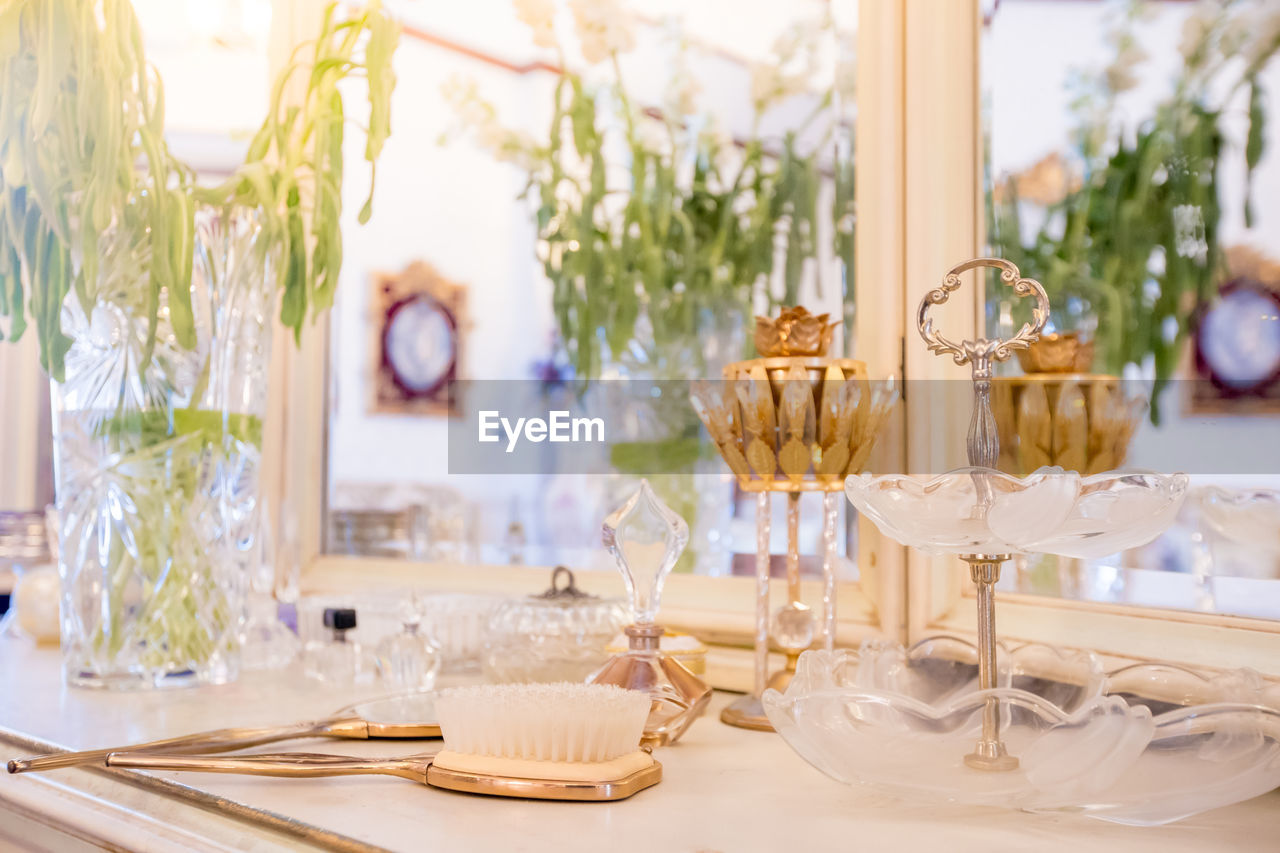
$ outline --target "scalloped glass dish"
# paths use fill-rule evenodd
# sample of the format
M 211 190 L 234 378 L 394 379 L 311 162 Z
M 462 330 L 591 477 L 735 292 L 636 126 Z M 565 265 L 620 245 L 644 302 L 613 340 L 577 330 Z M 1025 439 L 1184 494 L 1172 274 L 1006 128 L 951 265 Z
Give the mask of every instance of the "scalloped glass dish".
M 766 690 L 763 701 L 769 720 L 790 746 L 808 762 L 838 782 L 871 784 L 919 799 L 1037 811 L 1070 811 L 1121 824 L 1158 825 L 1257 796 L 1280 785 L 1280 694 L 1249 669 L 1209 677 L 1174 665 L 1141 663 L 1107 673 L 1091 652 L 1063 652 L 1039 644 L 999 649 L 997 688 L 978 690 L 977 647 L 957 638 L 937 637 L 906 648 L 890 643 L 866 643 L 861 650 L 809 651 L 801 656 L 797 673 L 785 693 Z M 1020 762 L 1016 770 L 994 774 L 971 768 L 963 761 L 982 729 L 982 713 L 991 697 L 998 697 L 1004 742 Z
M 1271 552 L 1280 551 L 1280 491 L 1270 489 L 1232 490 L 1210 485 L 1196 491 L 1200 508 L 1205 520 L 1213 530 L 1231 541 Z
M 1145 471 L 1112 471 L 1086 477 L 1058 467 L 1043 467 L 1021 480 L 990 468 L 960 468 L 928 480 L 906 475 L 874 476 L 867 474 L 847 478 L 845 488 L 849 500 L 883 532 L 904 544 L 931 553 L 978 554 L 1050 553 L 1085 559 L 1096 558 L 1150 542 L 1173 520 L 1185 495 L 1188 481 L 1185 474 L 1168 475 Z M 990 495 L 984 510 L 981 496 L 984 490 Z

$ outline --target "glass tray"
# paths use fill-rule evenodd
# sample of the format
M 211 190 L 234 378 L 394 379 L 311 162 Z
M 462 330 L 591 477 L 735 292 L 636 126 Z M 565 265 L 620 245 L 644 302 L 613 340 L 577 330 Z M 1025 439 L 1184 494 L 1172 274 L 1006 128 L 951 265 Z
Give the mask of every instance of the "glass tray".
M 766 691 L 762 700 L 769 719 L 788 744 L 808 762 L 839 782 L 872 784 L 912 798 L 1037 811 L 1078 811 L 1099 819 L 1137 825 L 1163 824 L 1260 795 L 1280 785 L 1280 689 L 1249 669 L 1210 675 L 1167 664 L 1142 663 L 1107 672 L 1092 653 L 1060 651 L 1040 644 L 999 649 L 997 688 L 978 690 L 977 648 L 965 640 L 938 636 L 908 647 L 881 642 L 866 643 L 860 650 L 806 651 L 787 692 Z M 982 713 L 990 698 L 998 698 L 1004 741 L 1020 766 L 1007 772 L 976 771 L 964 762 L 982 728 Z

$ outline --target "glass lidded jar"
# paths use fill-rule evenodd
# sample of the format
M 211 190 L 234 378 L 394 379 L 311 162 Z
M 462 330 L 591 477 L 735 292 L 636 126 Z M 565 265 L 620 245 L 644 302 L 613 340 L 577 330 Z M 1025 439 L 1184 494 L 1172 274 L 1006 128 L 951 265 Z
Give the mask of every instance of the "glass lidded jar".
M 605 599 L 583 592 L 577 588 L 572 572 L 567 567 L 558 566 L 553 570 L 551 587 L 542 593 L 508 601 L 497 606 L 491 616 L 483 663 L 485 675 L 492 683 L 523 682 L 584 681 L 606 662 L 608 643 L 628 621 L 627 611 L 621 599 Z

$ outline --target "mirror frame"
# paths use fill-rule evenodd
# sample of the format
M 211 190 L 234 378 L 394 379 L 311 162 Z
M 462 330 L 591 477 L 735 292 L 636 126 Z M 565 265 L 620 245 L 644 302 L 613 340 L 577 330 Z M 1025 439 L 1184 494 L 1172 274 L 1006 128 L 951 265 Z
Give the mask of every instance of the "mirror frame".
M 915 306 L 957 260 L 977 255 L 983 242 L 979 55 L 982 17 L 978 0 L 932 3 L 913 0 L 858 3 L 858 115 L 855 148 L 861 166 L 856 190 L 858 209 L 877 213 L 860 218 L 857 229 L 856 326 L 857 356 L 867 362 L 872 375 L 896 374 L 908 380 L 968 378 L 962 369 L 916 345 Z M 298 351 L 284 334 L 277 334 L 272 366 L 285 393 L 273 394 L 280 459 L 277 496 L 289 495 L 303 532 L 304 590 L 358 588 L 373 582 L 413 582 L 444 589 L 528 590 L 528 568 L 456 566 L 335 557 L 321 554 L 320 538 L 324 513 L 325 331 L 319 323 Z M 1006 640 L 1091 648 L 1118 659 L 1155 658 L 1217 668 L 1248 666 L 1280 676 L 1280 622 L 1000 593 L 1001 636 Z M 858 555 L 863 581 L 839 585 L 837 638 L 842 645 L 873 638 L 912 642 L 940 632 L 973 637 L 977 628 L 966 575 L 960 564 L 904 549 L 861 520 Z M 668 581 L 662 619 L 712 640 L 711 680 L 719 686 L 744 689 L 749 683 L 753 603 L 750 578 L 714 579 L 677 574 Z M 905 400 L 876 450 L 882 470 L 935 470 L 942 460 L 960 458 L 964 433 L 931 428 L 942 417 L 924 400 Z M 978 330 L 983 307 L 978 289 L 961 289 L 952 299 L 957 335 Z M 605 590 L 610 581 L 584 573 L 584 585 Z
M 905 92 L 907 137 L 905 164 L 907 240 L 907 287 L 917 301 L 957 259 L 981 254 L 985 218 L 981 160 L 982 144 L 980 59 L 982 18 L 977 0 L 942 4 L 898 0 L 905 13 Z M 997 592 L 1000 639 L 1092 649 L 1117 665 L 1139 659 L 1168 661 L 1215 669 L 1251 667 L 1269 676 L 1280 676 L 1280 621 Z M 966 568 L 957 560 L 931 559 L 914 552 L 908 558 L 908 637 L 911 642 L 939 633 L 976 636 L 976 607 Z M 930 455 L 945 438 L 931 435 L 929 414 L 908 405 L 911 470 L 940 470 L 927 464 L 944 456 Z M 940 362 L 914 343 L 914 329 L 908 330 L 907 379 L 928 376 L 928 368 L 913 369 L 913 352 Z M 973 315 L 976 329 L 983 315 L 979 292 Z
M 909 380 L 962 377 L 964 373 L 918 346 L 913 320 L 919 299 L 957 259 L 974 256 L 982 244 L 978 51 L 982 24 L 978 1 L 863 0 L 858 8 L 858 209 L 877 213 L 860 219 L 857 231 L 856 316 L 857 354 L 877 377 L 893 373 Z M 270 408 L 265 426 L 261 477 L 264 495 L 277 508 L 284 499 L 298 520 L 303 592 L 356 590 L 375 584 L 420 585 L 441 589 L 527 592 L 534 574 L 526 567 L 430 564 L 324 555 L 321 548 L 325 503 L 328 325 L 324 320 L 309 328 L 300 349 L 278 326 L 273 339 Z M 1280 677 L 1280 621 L 1077 601 L 999 592 L 1002 638 L 1095 649 L 1118 660 L 1147 657 L 1215 668 L 1249 667 Z M 955 561 L 932 559 L 883 538 L 871 524 L 859 522 L 858 560 L 863 580 L 839 585 L 837 642 L 846 646 L 873 638 L 912 642 L 939 632 L 973 637 L 975 614 L 964 569 Z M 709 674 L 716 686 L 744 689 L 749 685 L 754 593 L 750 578 L 715 579 L 677 574 L 668 583 L 662 619 L 710 639 Z M 962 438 L 937 431 L 926 400 L 906 400 L 876 447 L 882 470 L 929 470 L 931 461 L 953 458 Z M 34 486 L 23 473 L 38 420 L 40 378 L 3 385 L 7 416 L 0 427 L 0 467 L 7 475 L 3 493 L 15 507 L 35 502 Z M 275 0 L 271 39 L 273 75 L 291 46 L 316 29 L 324 0 Z M 982 310 L 980 298 L 963 289 L 953 296 L 953 316 L 967 317 L 976 330 Z M 0 354 L 6 375 L 30 366 L 30 343 Z M 582 585 L 590 590 L 610 593 L 613 574 L 583 572 Z M 811 581 L 805 596 L 818 601 L 821 593 Z

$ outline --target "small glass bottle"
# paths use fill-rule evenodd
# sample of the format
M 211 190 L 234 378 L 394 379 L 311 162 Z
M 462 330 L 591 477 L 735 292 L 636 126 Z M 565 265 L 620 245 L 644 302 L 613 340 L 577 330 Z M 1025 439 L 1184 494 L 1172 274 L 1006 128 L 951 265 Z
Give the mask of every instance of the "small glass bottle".
M 271 514 L 265 505 L 259 515 L 258 538 L 258 561 L 251 573 L 247 598 L 247 617 L 240 632 L 241 648 L 241 666 L 243 670 L 279 670 L 288 667 L 298 655 L 300 644 L 298 637 L 280 618 L 280 607 L 275 592 L 278 565 L 288 560 L 289 550 L 283 547 L 276 549 Z M 286 545 L 282 536 L 281 545 Z
M 423 608 L 415 595 L 411 600 L 402 604 L 400 610 L 402 629 L 399 633 L 387 636 L 378 645 L 376 653 L 377 665 L 383 684 L 393 690 L 428 690 L 433 687 L 440 669 L 442 657 L 438 644 L 422 629 Z
M 519 502 L 518 497 L 513 497 L 511 502 L 508 525 L 503 540 L 503 548 L 508 563 L 513 565 L 525 563 L 525 549 L 527 545 L 527 537 L 524 526 L 521 520 Z
M 360 644 L 347 636 L 348 632 L 358 627 L 356 610 L 349 608 L 325 608 L 323 616 L 324 627 L 330 632 L 327 640 L 308 643 L 308 675 L 321 681 L 337 685 L 351 685 L 362 680 L 366 673 L 363 650 Z
M 57 643 L 59 632 L 59 583 L 55 555 L 51 553 L 51 546 L 56 547 L 56 517 L 50 526 L 45 512 L 0 512 L 0 585 L 9 580 L 11 587 L 0 586 L 0 591 L 9 594 L 9 609 L 0 616 L 0 637 L 16 636 L 43 642 Z

